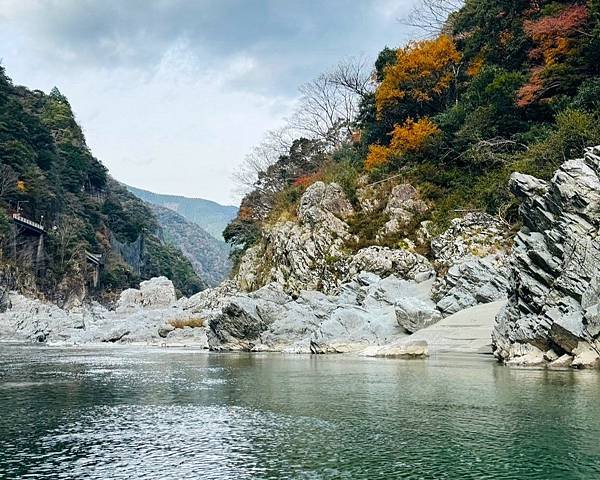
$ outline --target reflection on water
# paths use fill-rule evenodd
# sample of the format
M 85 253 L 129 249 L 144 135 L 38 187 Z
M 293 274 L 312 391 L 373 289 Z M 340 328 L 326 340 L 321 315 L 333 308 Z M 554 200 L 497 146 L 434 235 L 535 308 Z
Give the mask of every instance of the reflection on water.
M 490 358 L 442 356 L 423 361 L 365 359 L 346 356 L 308 356 L 213 354 L 191 350 L 139 349 L 130 348 L 67 350 L 32 347 L 0 346 L 0 478 L 67 479 L 161 479 L 165 478 L 238 479 L 367 479 L 389 478 L 412 479 L 600 479 L 600 373 L 588 371 L 513 370 L 497 366 Z

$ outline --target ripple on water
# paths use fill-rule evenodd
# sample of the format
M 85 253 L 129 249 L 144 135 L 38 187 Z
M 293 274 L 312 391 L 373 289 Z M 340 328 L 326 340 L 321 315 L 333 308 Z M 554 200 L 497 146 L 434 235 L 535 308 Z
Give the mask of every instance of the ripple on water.
M 0 478 L 71 479 L 138 479 L 188 478 L 211 479 L 360 479 L 383 478 L 418 479 L 600 479 L 600 404 L 597 400 L 600 383 L 598 372 L 513 371 L 478 358 L 433 358 L 427 361 L 376 361 L 343 356 L 217 355 L 142 349 L 72 351 L 52 349 L 0 351 L 0 367 L 3 383 L 0 399 Z

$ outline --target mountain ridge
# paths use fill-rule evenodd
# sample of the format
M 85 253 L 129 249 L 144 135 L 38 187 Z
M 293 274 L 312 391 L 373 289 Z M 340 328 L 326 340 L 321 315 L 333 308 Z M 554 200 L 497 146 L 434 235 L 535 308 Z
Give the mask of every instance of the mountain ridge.
M 159 235 L 163 241 L 178 248 L 191 263 L 195 271 L 209 286 L 214 287 L 227 278 L 231 268 L 231 263 L 229 259 L 229 247 L 224 241 L 216 239 L 208 232 L 197 224 L 188 220 L 176 212 L 168 208 L 152 204 L 147 204 L 158 220 L 161 231 Z
M 238 211 L 238 207 L 231 205 L 223 205 L 214 201 L 198 197 L 189 197 L 181 195 L 171 194 L 163 194 L 140 188 L 126 185 L 129 192 L 148 203 L 167 208 L 177 213 L 192 222 L 197 224 L 205 230 L 217 240 L 223 241 L 222 233 L 228 223 L 236 217 Z

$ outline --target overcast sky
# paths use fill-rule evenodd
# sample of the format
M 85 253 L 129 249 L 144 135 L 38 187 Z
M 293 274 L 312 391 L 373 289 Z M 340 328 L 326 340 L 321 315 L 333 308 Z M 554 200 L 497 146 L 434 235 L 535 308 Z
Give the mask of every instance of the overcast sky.
M 0 59 L 14 83 L 48 91 L 55 85 L 68 97 L 94 154 L 106 165 L 116 179 L 151 191 L 207 198 L 223 203 L 237 203 L 230 177 L 252 146 L 258 143 L 266 130 L 278 127 L 293 108 L 298 86 L 334 66 L 340 59 L 363 54 L 373 59 L 384 46 L 400 46 L 410 35 L 396 20 L 410 9 L 413 0 L 0 0 Z

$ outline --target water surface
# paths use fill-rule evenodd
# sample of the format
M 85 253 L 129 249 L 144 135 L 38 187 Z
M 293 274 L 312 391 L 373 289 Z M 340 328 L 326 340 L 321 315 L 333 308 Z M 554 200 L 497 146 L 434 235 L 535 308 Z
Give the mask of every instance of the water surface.
M 137 348 L 117 348 L 72 350 L 0 345 L 0 478 L 63 479 L 483 479 L 600 479 L 600 373 L 588 371 L 513 370 L 499 366 L 489 357 L 438 356 L 427 360 L 391 360 L 338 356 L 289 356 L 273 354 L 209 354 L 203 351 Z

